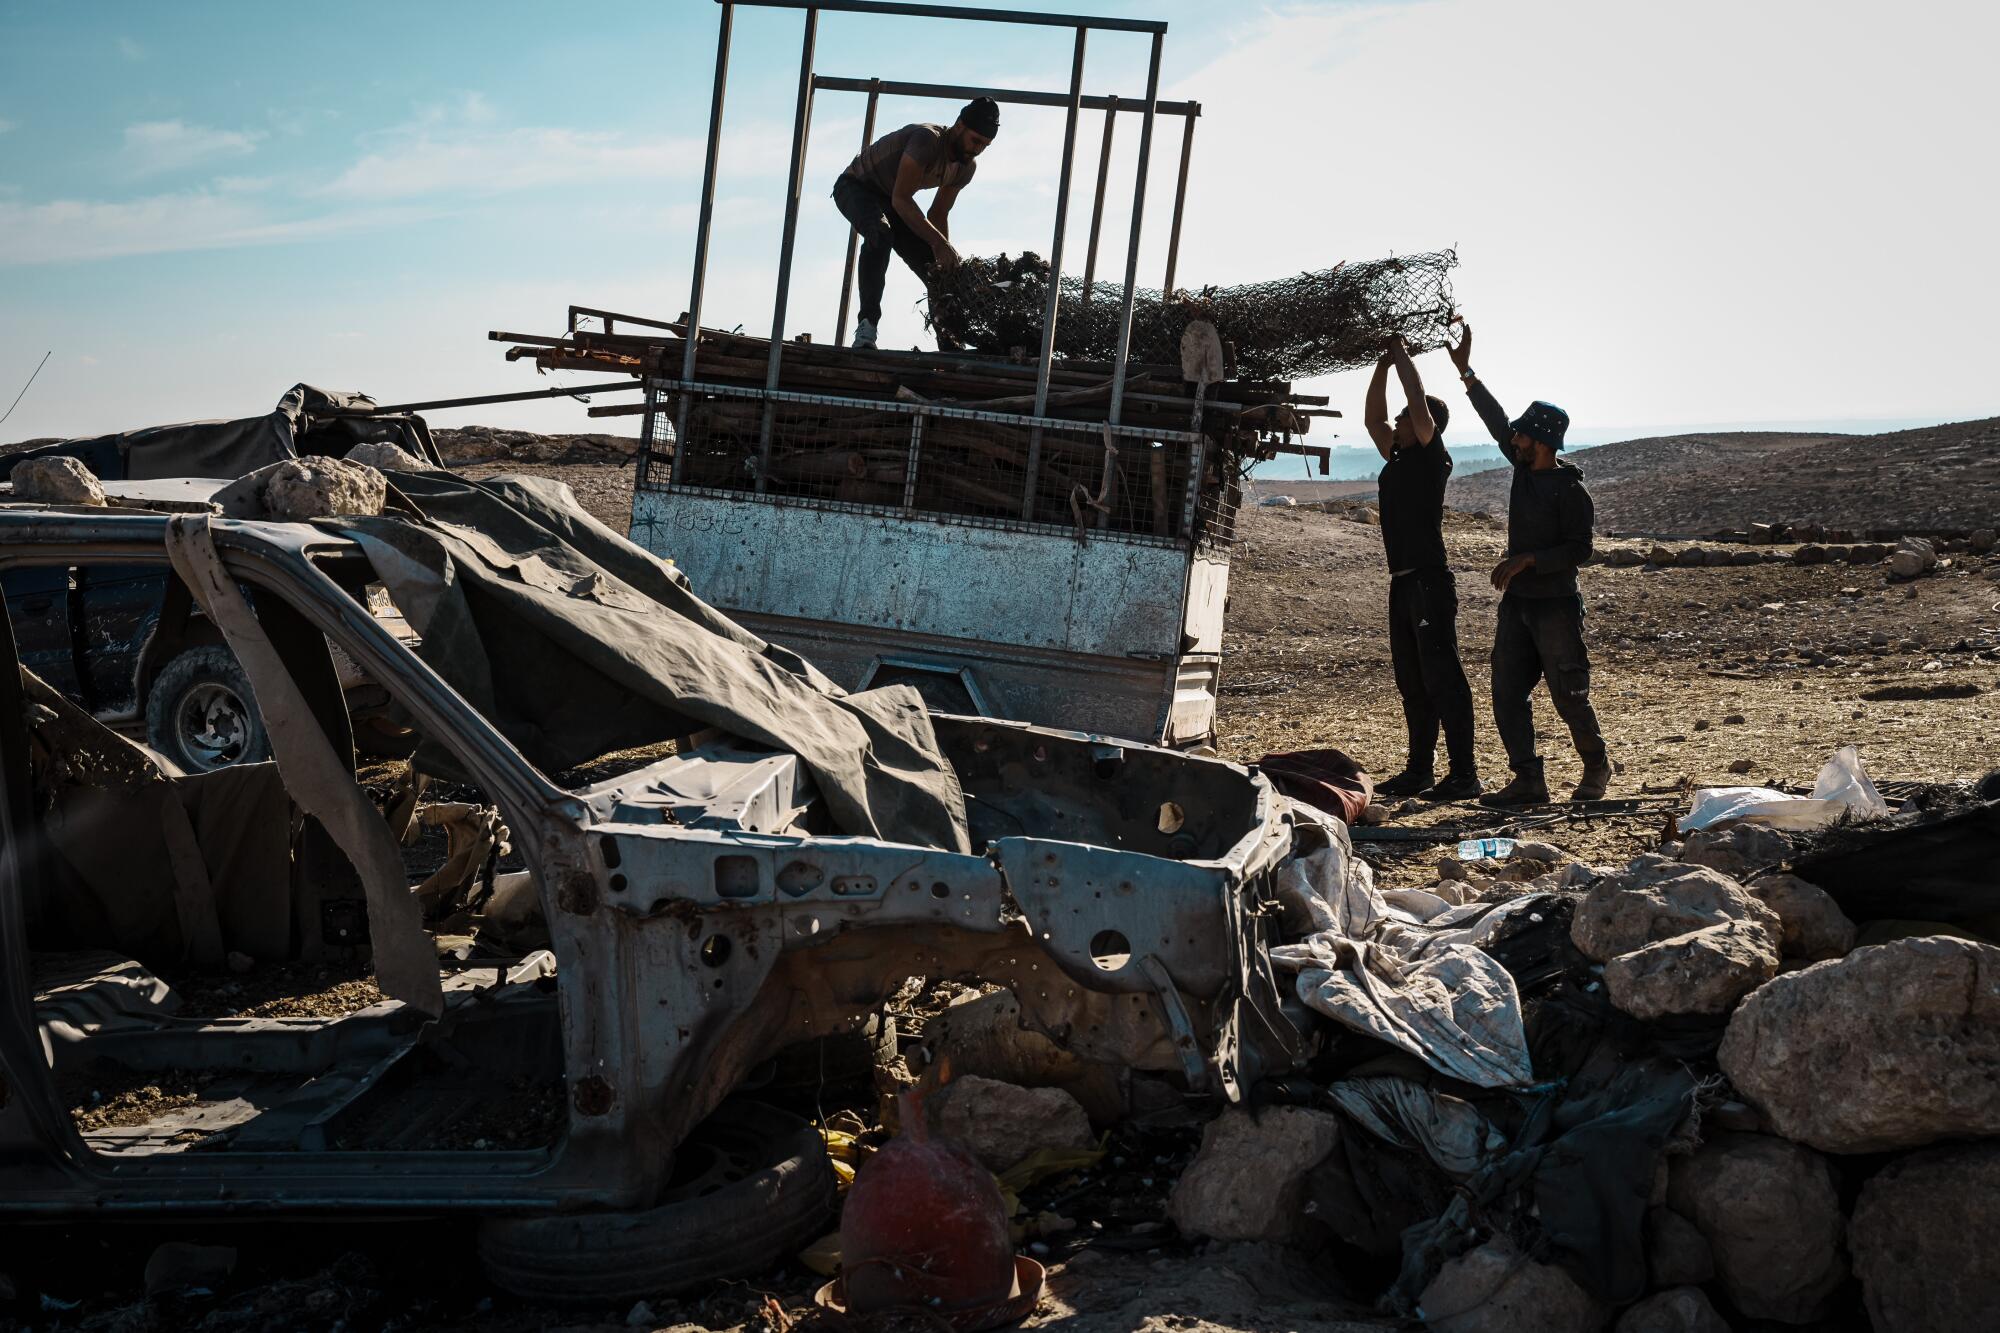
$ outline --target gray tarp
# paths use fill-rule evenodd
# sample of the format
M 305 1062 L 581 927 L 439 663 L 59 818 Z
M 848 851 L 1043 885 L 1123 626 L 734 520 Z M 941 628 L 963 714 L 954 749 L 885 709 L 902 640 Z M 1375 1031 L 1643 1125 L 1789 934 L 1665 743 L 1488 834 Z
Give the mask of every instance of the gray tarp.
M 204 421 L 149 427 L 110 435 L 64 440 L 0 459 L 0 469 L 8 473 L 20 462 L 48 456 L 74 456 L 103 481 L 200 477 L 234 479 L 271 464 L 310 454 L 341 456 L 361 441 L 388 441 L 435 462 L 439 460 L 423 420 L 410 414 L 374 415 L 374 402 L 362 394 L 319 389 L 302 383 L 285 392 L 272 412 L 251 418 Z
M 922 698 L 906 685 L 846 695 L 793 655 L 765 644 L 693 596 L 669 566 L 589 518 L 563 484 L 525 477 L 476 484 L 445 474 L 396 472 L 389 479 L 426 519 L 395 515 L 325 520 L 327 525 L 360 542 L 422 641 L 418 653 L 543 770 L 560 771 L 610 753 L 712 726 L 747 740 L 799 755 L 813 775 L 834 824 L 843 832 L 962 852 L 971 851 L 962 790 L 937 744 Z

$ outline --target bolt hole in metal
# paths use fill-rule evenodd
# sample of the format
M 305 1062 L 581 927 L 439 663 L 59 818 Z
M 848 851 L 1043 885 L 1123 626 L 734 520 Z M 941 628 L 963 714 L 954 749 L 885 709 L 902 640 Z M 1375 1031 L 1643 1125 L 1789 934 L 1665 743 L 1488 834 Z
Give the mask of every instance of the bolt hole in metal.
M 1111 972 L 1121 970 L 1130 962 L 1131 946 L 1126 936 L 1114 929 L 1106 929 L 1097 933 L 1090 942 L 1090 954 L 1095 965 L 1104 971 Z
M 930 888 L 930 892 L 933 897 L 942 900 L 950 897 L 950 888 L 945 882 L 934 882 Z
M 612 874 L 608 882 L 610 890 L 615 893 L 623 892 L 628 886 L 627 878 L 622 874 Z
M 726 935 L 716 934 L 708 937 L 700 947 L 700 957 L 703 964 L 711 968 L 719 968 L 727 962 L 733 950 L 732 940 Z
M 249 742 L 249 709 L 234 691 L 219 683 L 206 682 L 192 688 L 183 698 L 175 714 L 177 738 L 184 755 L 198 771 L 213 771 L 236 763 L 242 759 Z

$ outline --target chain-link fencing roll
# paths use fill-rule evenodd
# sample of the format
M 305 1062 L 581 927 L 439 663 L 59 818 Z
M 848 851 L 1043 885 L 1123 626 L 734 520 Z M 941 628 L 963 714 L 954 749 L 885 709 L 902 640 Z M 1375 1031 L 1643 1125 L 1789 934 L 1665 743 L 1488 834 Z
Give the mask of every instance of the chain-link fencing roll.
M 1401 334 L 1413 352 L 1442 348 L 1454 310 L 1448 275 L 1457 262 L 1453 251 L 1338 264 L 1330 269 L 1247 285 L 1171 293 L 1141 289 L 1135 298 L 1130 353 L 1132 361 L 1178 366 L 1182 333 L 1192 319 L 1209 319 L 1235 350 L 1236 376 L 1245 379 L 1293 380 L 1373 364 L 1394 334 Z M 1031 357 L 1039 352 L 1050 275 L 1046 261 L 1030 252 L 1013 259 L 969 257 L 948 273 L 932 276 L 926 321 L 942 337 L 972 350 L 1003 355 L 1022 349 Z M 1115 358 L 1123 295 L 1122 285 L 1097 282 L 1086 299 L 1081 279 L 1062 278 L 1055 350 L 1059 359 L 1090 361 Z

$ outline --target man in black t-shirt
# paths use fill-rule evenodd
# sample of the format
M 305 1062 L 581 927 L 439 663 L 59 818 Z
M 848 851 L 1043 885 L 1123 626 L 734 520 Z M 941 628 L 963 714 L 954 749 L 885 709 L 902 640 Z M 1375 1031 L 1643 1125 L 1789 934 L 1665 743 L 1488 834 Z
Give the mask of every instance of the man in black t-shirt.
M 1382 796 L 1418 795 L 1429 800 L 1466 800 L 1482 794 L 1474 749 L 1474 712 L 1471 692 L 1460 661 L 1456 633 L 1457 595 L 1442 536 L 1443 494 L 1453 466 L 1442 438 L 1449 411 L 1441 400 L 1426 395 L 1420 377 L 1399 335 L 1377 363 L 1364 406 L 1364 425 L 1386 463 L 1379 476 L 1380 525 L 1391 578 L 1389 605 L 1391 659 L 1406 718 L 1408 749 L 1404 770 L 1375 787 Z M 1386 376 L 1394 365 L 1408 404 L 1391 425 L 1386 410 Z M 1441 725 L 1451 766 L 1443 782 L 1434 782 L 1434 755 Z

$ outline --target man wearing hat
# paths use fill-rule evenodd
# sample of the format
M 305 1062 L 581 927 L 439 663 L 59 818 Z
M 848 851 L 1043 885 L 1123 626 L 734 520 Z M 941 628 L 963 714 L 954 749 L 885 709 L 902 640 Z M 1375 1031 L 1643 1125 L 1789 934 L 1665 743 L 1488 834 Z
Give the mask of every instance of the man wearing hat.
M 1546 679 L 1555 709 L 1568 727 L 1585 769 L 1570 799 L 1580 801 L 1603 799 L 1613 772 L 1590 697 L 1590 666 L 1583 634 L 1584 610 L 1576 578 L 1577 566 L 1591 554 L 1594 508 L 1580 469 L 1559 457 L 1569 420 L 1564 410 L 1538 399 L 1512 421 L 1471 368 L 1471 329 L 1464 325 L 1461 341 L 1448 351 L 1476 411 L 1512 467 L 1506 554 L 1491 575 L 1493 586 L 1502 593 L 1491 663 L 1494 716 L 1515 776 L 1505 787 L 1480 799 L 1491 805 L 1528 805 L 1550 800 L 1541 758 L 1536 752 L 1531 696 L 1538 680 Z
M 949 129 L 927 123 L 913 123 L 884 136 L 860 151 L 837 180 L 833 193 L 836 204 L 861 237 L 858 271 L 860 303 L 852 347 L 875 347 L 888 262 L 892 249 L 927 285 L 932 270 L 952 267 L 959 258 L 948 237 L 948 217 L 958 195 L 976 173 L 976 159 L 998 133 L 998 105 L 991 97 L 981 97 L 965 105 Z M 918 207 L 914 195 L 934 188 L 937 193 L 927 213 Z

